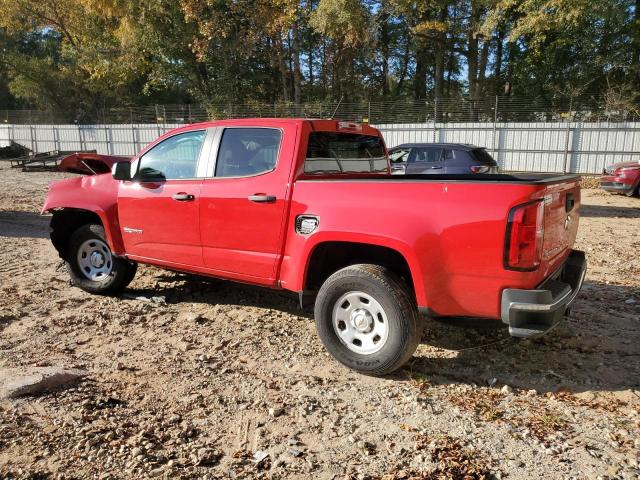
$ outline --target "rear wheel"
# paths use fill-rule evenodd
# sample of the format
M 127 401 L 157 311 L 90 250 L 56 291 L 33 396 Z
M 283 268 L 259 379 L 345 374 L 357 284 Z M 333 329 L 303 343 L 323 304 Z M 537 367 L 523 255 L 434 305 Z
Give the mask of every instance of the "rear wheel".
M 397 276 L 387 269 L 377 265 L 361 264 L 343 268 L 329 277 L 322 286 L 316 299 L 315 310 L 315 320 L 318 333 L 325 347 L 332 356 L 347 367 L 362 373 L 372 375 L 382 375 L 390 373 L 398 369 L 410 359 L 420 342 L 422 331 L 422 323 L 415 304 L 407 292 L 408 288 Z
M 85 291 L 96 294 L 110 294 L 122 291 L 134 278 L 137 267 L 135 263 L 113 255 L 108 245 L 103 227 L 97 224 L 87 224 L 80 227 L 71 235 L 66 254 L 66 264 L 73 283 Z

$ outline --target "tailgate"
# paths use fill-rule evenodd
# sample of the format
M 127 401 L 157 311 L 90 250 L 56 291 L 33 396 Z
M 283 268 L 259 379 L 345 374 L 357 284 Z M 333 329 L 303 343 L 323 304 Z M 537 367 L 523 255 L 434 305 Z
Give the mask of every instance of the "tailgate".
M 579 179 L 569 179 L 560 183 L 548 185 L 544 193 L 544 234 L 542 258 L 542 266 L 547 270 L 556 268 L 568 255 L 574 244 L 578 228 L 580 200 L 580 186 Z

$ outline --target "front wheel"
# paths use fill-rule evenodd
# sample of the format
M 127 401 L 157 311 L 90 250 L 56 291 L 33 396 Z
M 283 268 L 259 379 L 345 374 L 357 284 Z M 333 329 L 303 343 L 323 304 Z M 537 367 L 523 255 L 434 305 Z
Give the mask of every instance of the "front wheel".
M 336 272 L 325 281 L 318 294 L 315 305 L 315 318 L 318 334 L 329 353 L 339 362 L 352 369 L 368 375 L 385 375 L 397 370 L 409 360 L 415 351 L 420 341 L 422 333 L 422 323 L 414 303 L 407 292 L 407 286 L 395 275 L 387 269 L 378 265 L 360 264 L 346 267 Z
M 128 260 L 113 255 L 108 245 L 103 227 L 97 224 L 87 224 L 80 227 L 71 235 L 66 254 L 66 265 L 72 280 L 73 284 L 90 293 L 99 294 L 111 294 L 121 292 L 133 279 L 137 269 L 137 264 Z
M 634 186 L 630 191 L 626 193 L 626 196 L 631 197 L 640 195 L 640 182 Z

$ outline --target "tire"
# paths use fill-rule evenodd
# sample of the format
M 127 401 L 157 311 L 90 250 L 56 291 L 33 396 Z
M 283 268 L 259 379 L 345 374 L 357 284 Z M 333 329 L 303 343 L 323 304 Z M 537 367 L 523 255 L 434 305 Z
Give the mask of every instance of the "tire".
M 401 367 L 411 358 L 421 339 L 423 325 L 415 304 L 409 294 L 406 284 L 398 277 L 386 268 L 377 265 L 359 264 L 346 267 L 334 273 L 324 282 L 317 295 L 315 305 L 315 321 L 318 334 L 328 352 L 338 361 L 351 369 L 364 374 L 377 376 L 392 373 Z
M 105 295 L 118 293 L 125 289 L 135 276 L 137 268 L 137 264 L 128 260 L 113 255 L 108 245 L 103 226 L 96 224 L 85 224 L 74 231 L 70 238 L 65 257 L 65 262 L 73 284 L 90 293 Z M 92 256 L 95 256 L 95 262 L 92 263 Z
M 625 194 L 626 196 L 630 197 L 639 196 L 640 194 L 640 182 L 633 187 L 630 191 Z

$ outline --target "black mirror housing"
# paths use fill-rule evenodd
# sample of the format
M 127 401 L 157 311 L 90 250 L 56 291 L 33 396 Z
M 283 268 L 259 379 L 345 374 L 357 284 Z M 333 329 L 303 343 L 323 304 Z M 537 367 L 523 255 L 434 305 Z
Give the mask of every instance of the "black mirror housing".
M 126 161 L 116 162 L 113 166 L 112 171 L 112 175 L 115 180 L 130 181 L 131 179 L 131 166 L 130 162 Z

